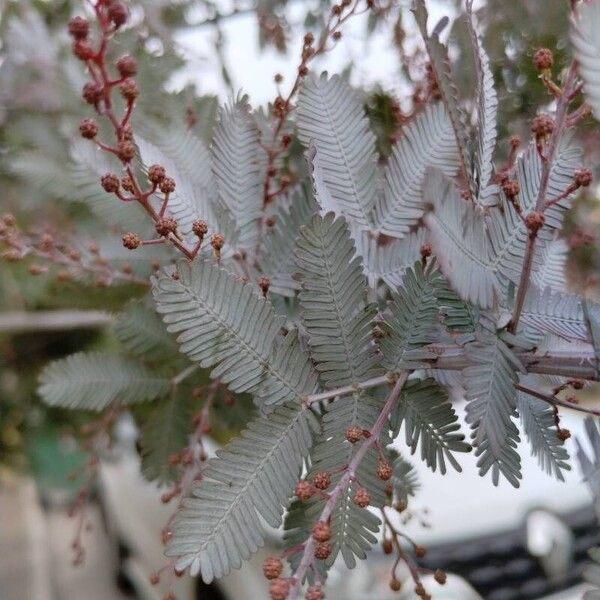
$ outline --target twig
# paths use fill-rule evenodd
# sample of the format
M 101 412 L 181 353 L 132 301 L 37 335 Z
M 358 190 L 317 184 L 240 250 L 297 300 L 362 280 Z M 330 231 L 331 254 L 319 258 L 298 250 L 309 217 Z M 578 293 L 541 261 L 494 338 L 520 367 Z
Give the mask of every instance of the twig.
M 576 404 L 564 401 L 553 395 L 548 394 L 516 383 L 515 388 L 520 391 L 544 401 L 555 407 L 558 406 L 591 415 L 600 416 L 600 410 L 582 407 Z
M 400 395 L 408 376 L 408 372 L 402 372 L 398 378 L 370 432 L 371 436 L 364 441 L 351 460 L 342 476 L 331 492 L 328 499 L 318 520 L 324 522 L 328 521 L 341 495 L 353 479 L 359 466 L 369 450 L 377 441 L 387 422 L 388 418 Z M 314 562 L 315 539 L 311 536 L 305 543 L 302 559 L 292 577 L 293 583 L 288 598 L 294 600 L 298 598 L 306 574 Z
M 577 71 L 576 63 L 573 62 L 568 71 L 563 88 L 563 93 L 557 101 L 557 107 L 555 117 L 554 129 L 546 147 L 545 158 L 542 162 L 542 172 L 536 202 L 535 211 L 544 211 L 546 203 L 546 198 L 549 179 L 557 149 L 568 117 L 568 107 L 571 101 L 575 86 Z M 508 331 L 514 334 L 517 330 L 530 280 L 537 237 L 537 233 L 530 232 L 527 243 L 526 250 L 511 321 L 508 327 Z
M 114 322 L 114 318 L 109 314 L 101 311 L 69 310 L 53 310 L 29 312 L 22 311 L 6 312 L 0 313 L 0 333 L 16 333 L 50 331 L 64 331 L 81 328 L 97 328 L 107 326 Z

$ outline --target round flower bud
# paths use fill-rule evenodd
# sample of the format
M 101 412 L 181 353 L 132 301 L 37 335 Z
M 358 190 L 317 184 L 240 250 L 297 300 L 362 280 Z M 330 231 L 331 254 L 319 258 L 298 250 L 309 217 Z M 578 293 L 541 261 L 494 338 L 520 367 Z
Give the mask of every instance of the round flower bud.
M 507 198 L 512 199 L 516 198 L 520 191 L 520 186 L 518 180 L 510 180 L 506 179 L 502 184 L 502 189 L 505 194 Z
M 544 137 L 552 133 L 554 129 L 554 120 L 550 116 L 546 115 L 537 115 L 533 120 L 531 129 L 533 134 L 537 137 Z
M 445 584 L 447 580 L 447 576 L 445 572 L 441 569 L 437 569 L 434 573 L 434 578 L 439 585 L 443 585 Z
M 76 40 L 82 40 L 86 39 L 89 34 L 90 25 L 88 20 L 86 18 L 79 16 L 75 16 L 69 20 L 68 25 L 68 30 L 70 35 Z
M 325 596 L 322 587 L 319 585 L 313 585 L 307 588 L 305 596 L 305 600 L 324 600 Z
M 384 539 L 382 543 L 382 549 L 384 553 L 384 554 L 388 555 L 392 553 L 393 551 L 393 544 L 392 540 L 388 539 Z
M 587 169 L 579 169 L 575 171 L 574 180 L 575 184 L 579 187 L 586 187 L 590 185 L 592 181 L 592 176 L 591 172 Z
M 117 155 L 120 160 L 124 162 L 130 162 L 134 158 L 136 151 L 135 146 L 132 142 L 123 140 L 118 143 L 117 150 Z
M 159 186 L 161 192 L 166 194 L 167 193 L 171 193 L 175 191 L 176 185 L 175 181 L 171 177 L 165 176 L 161 182 Z
M 384 481 L 388 481 L 392 476 L 392 468 L 388 462 L 380 461 L 377 470 L 377 474 L 380 479 Z
M 294 492 L 298 499 L 302 501 L 306 501 L 310 499 L 314 493 L 314 489 L 311 483 L 305 480 L 302 480 L 297 483 L 295 487 L 295 491 Z
M 266 578 L 270 580 L 276 579 L 280 577 L 283 571 L 283 563 L 279 558 L 275 557 L 268 557 L 263 564 L 263 573 Z
M 134 102 L 139 95 L 139 89 L 135 80 L 131 79 L 127 79 L 119 86 L 119 90 L 123 98 L 129 103 Z
M 540 48 L 536 50 L 533 56 L 533 63 L 535 67 L 538 71 L 546 71 L 552 68 L 554 63 L 554 59 L 553 54 L 551 50 L 547 48 Z
M 330 486 L 331 482 L 331 477 L 330 473 L 326 472 L 320 472 L 315 474 L 313 478 L 313 483 L 316 488 L 322 490 L 326 490 Z
M 120 186 L 119 178 L 115 174 L 111 173 L 105 173 L 101 178 L 101 184 L 104 190 L 109 193 L 114 193 L 118 191 Z
M 401 583 L 399 580 L 394 577 L 390 580 L 389 585 L 390 589 L 395 592 L 400 591 L 401 587 Z
M 423 261 L 424 261 L 429 257 L 432 255 L 433 251 L 431 244 L 426 243 L 421 246 L 420 250 L 420 254 Z
M 314 526 L 312 532 L 312 537 L 318 542 L 326 542 L 330 540 L 331 536 L 331 530 L 329 524 L 323 521 L 318 521 Z
M 208 231 L 208 223 L 203 220 L 197 220 L 192 223 L 192 231 L 198 238 L 202 240 Z
M 147 175 L 149 181 L 154 184 L 160 184 L 164 179 L 166 175 L 165 169 L 162 165 L 154 164 L 149 167 Z
M 353 499 L 354 503 L 358 506 L 362 508 L 366 508 L 370 503 L 370 496 L 365 488 L 359 488 L 355 493 Z
M 331 546 L 329 542 L 324 542 L 322 543 L 318 543 L 315 548 L 314 553 L 314 557 L 320 560 L 325 560 L 330 556 L 331 552 Z
M 268 292 L 270 285 L 270 280 L 268 277 L 264 276 L 260 276 L 257 281 L 258 285 L 262 292 L 263 296 L 267 297 L 266 296 Z
M 133 182 L 130 177 L 126 175 L 122 177 L 121 181 L 121 185 L 124 190 L 130 193 L 134 193 L 135 189 L 133 183 Z
M 72 50 L 74 55 L 78 58 L 83 61 L 91 60 L 95 55 L 93 48 L 84 40 L 75 40 L 72 45 Z
M 122 239 L 124 247 L 131 250 L 137 249 L 140 245 L 141 242 L 139 238 L 135 233 L 131 232 L 124 234 Z
M 128 14 L 126 7 L 122 3 L 117 1 L 110 2 L 108 9 L 108 16 L 110 20 L 114 24 L 115 28 L 118 28 L 127 22 Z
M 543 213 L 539 211 L 532 211 L 525 216 L 525 224 L 527 228 L 532 234 L 536 234 L 543 226 L 545 222 L 545 218 Z
M 135 76 L 138 70 L 138 64 L 135 58 L 129 55 L 122 55 L 116 62 L 116 67 L 121 77 L 125 78 Z
M 178 224 L 176 219 L 172 217 L 165 217 L 156 221 L 155 228 L 157 233 L 162 236 L 167 236 L 171 233 L 174 233 L 177 229 Z
M 82 89 L 82 96 L 85 101 L 90 104 L 94 105 L 98 103 L 101 99 L 103 95 L 103 88 L 98 84 L 94 82 L 87 82 Z
M 414 549 L 415 554 L 418 558 L 422 558 L 426 556 L 427 551 L 425 547 L 417 545 Z
M 215 251 L 216 253 L 220 252 L 220 251 L 224 245 L 225 241 L 224 236 L 218 233 L 216 233 L 211 236 L 211 245 Z
M 90 118 L 85 118 L 80 121 L 79 129 L 81 136 L 86 139 L 93 139 L 97 136 L 98 132 L 98 126 L 95 120 Z
M 286 600 L 290 589 L 290 584 L 288 580 L 278 578 L 271 581 L 269 588 L 269 592 L 271 600 Z
M 345 434 L 346 440 L 353 444 L 359 441 L 363 436 L 363 429 L 357 426 L 352 426 L 347 429 Z

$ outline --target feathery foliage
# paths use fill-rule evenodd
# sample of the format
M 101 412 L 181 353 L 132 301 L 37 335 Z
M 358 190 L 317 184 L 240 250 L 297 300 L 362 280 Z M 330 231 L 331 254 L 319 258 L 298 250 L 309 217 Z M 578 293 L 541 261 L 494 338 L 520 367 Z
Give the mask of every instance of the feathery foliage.
M 375 374 L 376 357 L 372 340 L 371 322 L 374 316 L 374 307 L 366 304 L 366 286 L 359 258 L 355 257 L 355 249 L 344 218 L 336 218 L 332 212 L 323 217 L 315 215 L 310 223 L 302 229 L 296 244 L 296 262 L 299 270 L 297 277 L 301 284 L 299 299 L 302 310 L 302 322 L 309 336 L 310 353 L 325 387 L 336 387 L 367 379 Z
M 94 410 L 101 410 L 114 401 L 124 404 L 131 404 L 155 399 L 165 394 L 169 388 L 169 380 L 155 374 L 140 363 L 121 356 L 97 353 L 78 353 L 63 359 L 57 360 L 49 364 L 40 375 L 38 392 L 48 405 Z
M 441 473 L 446 474 L 446 459 L 457 472 L 462 470 L 453 453 L 470 451 L 470 446 L 464 440 L 464 435 L 459 432 L 460 428 L 457 415 L 454 410 L 446 392 L 432 379 L 410 381 L 405 388 L 392 417 L 393 431 L 397 434 L 403 425 L 406 442 L 414 455 L 420 442 L 421 458 L 434 471 L 439 467 Z
M 166 550 L 168 556 L 176 557 L 176 568 L 182 570 L 189 567 L 192 574 L 200 574 L 207 583 L 230 572 L 231 568 L 239 568 L 242 562 L 260 547 L 264 540 L 260 517 L 273 527 L 280 526 L 283 512 L 299 475 L 303 460 L 312 444 L 312 436 L 317 424 L 311 412 L 297 403 L 290 403 L 279 407 L 267 417 L 260 417 L 249 424 L 248 429 L 219 452 L 217 457 L 210 460 L 203 474 L 203 480 L 194 486 L 191 497 L 187 499 L 173 526 L 173 537 Z

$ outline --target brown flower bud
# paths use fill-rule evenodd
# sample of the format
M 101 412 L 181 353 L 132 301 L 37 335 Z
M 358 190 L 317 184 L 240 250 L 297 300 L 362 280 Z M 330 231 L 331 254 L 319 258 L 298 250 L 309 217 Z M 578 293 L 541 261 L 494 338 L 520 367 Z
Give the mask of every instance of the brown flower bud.
M 365 488 L 359 488 L 355 493 L 353 498 L 353 502 L 358 506 L 362 508 L 366 508 L 370 503 L 370 496 L 368 492 Z
M 117 155 L 120 160 L 124 162 L 129 162 L 135 157 L 136 151 L 135 146 L 132 142 L 123 140 L 118 143 L 117 148 Z
M 103 95 L 103 88 L 98 84 L 94 82 L 87 82 L 82 89 L 82 96 L 85 101 L 89 104 L 95 105 L 100 101 Z
M 441 569 L 437 569 L 434 573 L 434 578 L 439 585 L 443 585 L 445 584 L 447 580 L 447 576 L 445 572 Z
M 331 546 L 329 542 L 324 542 L 322 543 L 318 543 L 315 548 L 314 553 L 315 558 L 322 560 L 326 560 L 330 556 L 331 552 Z
M 156 222 L 155 227 L 157 233 L 161 236 L 167 237 L 171 233 L 175 233 L 177 229 L 178 224 L 177 220 L 173 217 L 168 216 L 160 219 Z
M 574 183 L 579 187 L 586 187 L 590 185 L 592 181 L 592 176 L 591 172 L 587 169 L 579 169 L 575 171 L 574 178 Z
M 122 177 L 121 181 L 121 185 L 124 190 L 130 193 L 134 193 L 135 190 L 134 185 L 132 179 L 128 176 L 127 175 Z
M 550 116 L 546 115 L 538 115 L 533 119 L 532 124 L 531 130 L 534 135 L 538 138 L 542 138 L 552 133 L 554 129 L 554 120 Z
M 414 548 L 415 555 L 419 558 L 424 558 L 427 552 L 427 551 L 425 547 L 418 545 Z
M 423 244 L 420 249 L 420 254 L 423 261 L 424 261 L 429 257 L 431 256 L 433 252 L 431 244 Z
M 388 462 L 380 461 L 378 466 L 377 473 L 378 477 L 383 481 L 387 481 L 391 478 L 393 473 L 392 468 Z
M 389 585 L 390 589 L 395 592 L 400 591 L 400 590 L 402 586 L 400 581 L 394 577 L 390 580 Z
M 112 22 L 117 29 L 127 22 L 128 14 L 126 7 L 120 2 L 116 1 L 112 1 L 108 8 L 108 17 Z
M 323 521 L 318 521 L 313 527 L 312 533 L 312 537 L 318 542 L 326 542 L 330 540 L 331 536 L 331 530 L 329 524 Z
M 305 600 L 324 600 L 325 596 L 322 587 L 319 585 L 312 585 L 307 588 L 305 596 Z
M 72 45 L 72 50 L 74 55 L 79 59 L 83 61 L 87 61 L 92 59 L 95 55 L 93 48 L 84 40 L 75 40 Z
M 542 228 L 545 222 L 545 218 L 543 213 L 539 211 L 532 211 L 525 216 L 525 224 L 530 233 L 534 235 Z
M 86 39 L 89 34 L 90 25 L 88 20 L 86 18 L 79 16 L 75 16 L 69 20 L 68 25 L 68 30 L 70 35 L 76 40 L 82 40 Z
M 222 234 L 216 233 L 211 236 L 211 245 L 213 248 L 216 254 L 219 255 L 220 251 L 223 247 L 225 242 L 224 236 Z
M 270 284 L 270 280 L 268 277 L 264 276 L 260 276 L 257 281 L 258 285 L 261 290 L 263 297 L 266 297 L 269 290 Z
M 384 554 L 388 555 L 392 553 L 393 551 L 393 544 L 392 540 L 388 539 L 384 539 L 382 543 L 382 547 Z
M 306 501 L 310 499 L 314 493 L 314 489 L 312 484 L 306 480 L 302 480 L 296 484 L 294 492 L 298 499 L 302 501 Z
M 307 46 L 311 46 L 314 42 L 314 35 L 310 32 L 309 32 L 304 35 L 304 45 Z
M 502 189 L 504 193 L 508 199 L 512 200 L 516 198 L 520 192 L 520 186 L 518 180 L 512 180 L 506 179 L 502 184 Z
M 128 249 L 131 250 L 137 249 L 140 246 L 141 242 L 139 238 L 135 233 L 130 232 L 125 234 L 124 234 L 122 238 L 123 246 Z
M 334 33 L 333 31 L 332 38 L 333 40 L 338 41 L 342 36 L 342 32 L 340 31 L 335 31 Z
M 176 188 L 176 184 L 174 179 L 166 175 L 159 185 L 159 188 L 162 193 L 170 193 L 174 192 Z
M 119 189 L 119 179 L 116 174 L 110 173 L 105 173 L 101 178 L 101 184 L 104 190 L 108 193 L 116 193 Z
M 91 118 L 85 118 L 80 121 L 79 129 L 81 136 L 86 139 L 93 139 L 97 136 L 98 132 L 98 126 L 95 120 Z
M 283 563 L 279 558 L 275 557 L 268 557 L 263 564 L 263 573 L 266 578 L 270 580 L 276 579 L 280 577 L 283 571 Z
M 274 76 L 274 82 L 277 83 L 281 83 L 283 80 L 283 75 L 280 73 L 276 73 Z
M 286 600 L 290 589 L 290 584 L 288 580 L 278 578 L 271 581 L 269 588 L 269 592 L 271 600 Z
M 147 176 L 149 181 L 154 184 L 158 184 L 162 182 L 165 178 L 166 174 L 165 168 L 161 165 L 157 164 L 152 164 L 148 169 Z
M 139 95 L 139 89 L 135 80 L 131 79 L 127 79 L 119 86 L 119 90 L 122 96 L 126 101 L 130 103 L 134 102 Z
M 320 490 L 326 490 L 331 484 L 331 476 L 329 472 L 319 472 L 314 475 L 313 479 L 313 483 L 316 488 Z
M 354 444 L 360 440 L 363 436 L 363 431 L 361 427 L 355 426 L 350 426 L 346 431 L 345 436 L 347 441 Z
M 208 223 L 203 220 L 197 220 L 192 223 L 192 230 L 195 235 L 201 240 L 202 240 L 208 231 Z
M 565 441 L 571 437 L 571 434 L 569 430 L 564 428 L 561 428 L 557 430 L 557 435 L 558 439 L 564 442 Z
M 125 78 L 135 76 L 138 70 L 138 64 L 135 58 L 129 55 L 122 55 L 116 62 L 116 67 L 121 77 Z
M 536 50 L 533 56 L 533 63 L 535 67 L 538 71 L 546 71 L 552 68 L 554 63 L 554 59 L 553 54 L 551 50 L 547 48 L 540 48 Z

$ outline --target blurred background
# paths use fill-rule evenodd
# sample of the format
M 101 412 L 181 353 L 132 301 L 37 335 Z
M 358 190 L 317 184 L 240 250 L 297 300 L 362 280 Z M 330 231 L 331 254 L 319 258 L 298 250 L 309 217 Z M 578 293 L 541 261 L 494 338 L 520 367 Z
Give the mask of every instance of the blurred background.
M 98 277 L 71 279 L 58 267 L 3 260 L 0 265 L 0 600 L 108 600 L 126 598 L 160 598 L 172 588 L 180 599 L 234 600 L 265 597 L 260 555 L 219 584 L 208 587 L 184 577 L 172 582 L 167 575 L 154 587 L 148 577 L 163 566 L 161 531 L 175 508 L 160 501 L 165 489 L 145 481 L 147 453 L 140 453 L 140 422 L 149 416 L 144 406 L 109 423 L 114 441 L 97 466 L 88 442 L 97 424 L 85 411 L 68 411 L 42 405 L 36 393 L 38 371 L 50 360 L 81 350 L 109 351 L 119 345 L 119 314 L 142 294 L 138 286 L 125 284 L 106 287 Z M 567 445 L 574 466 L 563 483 L 548 477 L 523 447 L 523 485 L 517 490 L 502 483 L 499 489 L 477 476 L 474 457 L 464 457 L 464 474 L 434 475 L 414 460 L 420 491 L 410 511 L 400 516 L 407 532 L 431 549 L 423 566 L 448 570 L 450 584 L 435 591 L 434 598 L 508 600 L 581 598 L 589 549 L 600 543 L 593 494 L 597 491 L 598 439 L 580 415 L 566 411 L 562 422 L 573 434 Z M 151 256 L 138 260 L 125 253 L 117 234 L 130 216 L 106 209 L 98 178 L 103 171 L 76 133 L 78 121 L 88 114 L 79 94 L 86 76 L 72 54 L 65 24 L 73 14 L 83 14 L 83 3 L 76 0 L 0 0 L 0 212 L 14 214 L 20 224 L 31 229 L 77 233 L 82 254 L 98 253 L 112 265 L 145 277 L 152 271 Z M 329 2 L 314 0 L 130 0 L 131 22 L 114 44 L 139 59 L 141 94 L 135 118 L 146 126 L 186 123 L 202 140 L 209 141 L 219 105 L 243 90 L 254 107 L 267 107 L 279 93 L 274 74 L 282 74 L 284 91 L 293 79 L 305 31 L 319 31 L 330 10 Z M 364 102 L 383 156 L 388 155 L 425 77 L 425 58 L 407 0 L 380 1 L 377 9 L 350 21 L 336 49 L 317 60 L 315 69 L 345 74 L 364 91 Z M 553 49 L 559 69 L 568 61 L 568 2 L 564 0 L 483 0 L 474 4 L 491 61 L 500 102 L 497 165 L 506 162 L 511 134 L 528 138 L 531 117 L 552 103 L 530 59 L 540 45 Z M 593 185 L 571 212 L 565 235 L 570 257 L 569 286 L 598 289 L 600 204 Z M 333 571 L 329 598 L 387 599 L 388 559 L 376 549 L 370 560 L 351 573 Z M 454 71 L 466 100 L 475 83 L 459 1 L 430 1 L 431 23 L 447 14 Z M 252 410 L 244 398 L 217 407 L 206 451 L 211 452 L 239 430 Z M 597 126 L 589 118 L 577 132 L 595 176 L 600 148 Z M 577 456 L 577 441 L 590 458 L 581 468 Z M 269 543 L 276 548 L 282 539 L 274 530 Z M 84 560 L 78 560 L 78 542 L 86 548 Z M 593 400 L 598 397 L 597 389 L 584 392 Z M 412 598 L 408 590 L 392 597 Z M 191 399 L 187 415 L 196 410 Z

